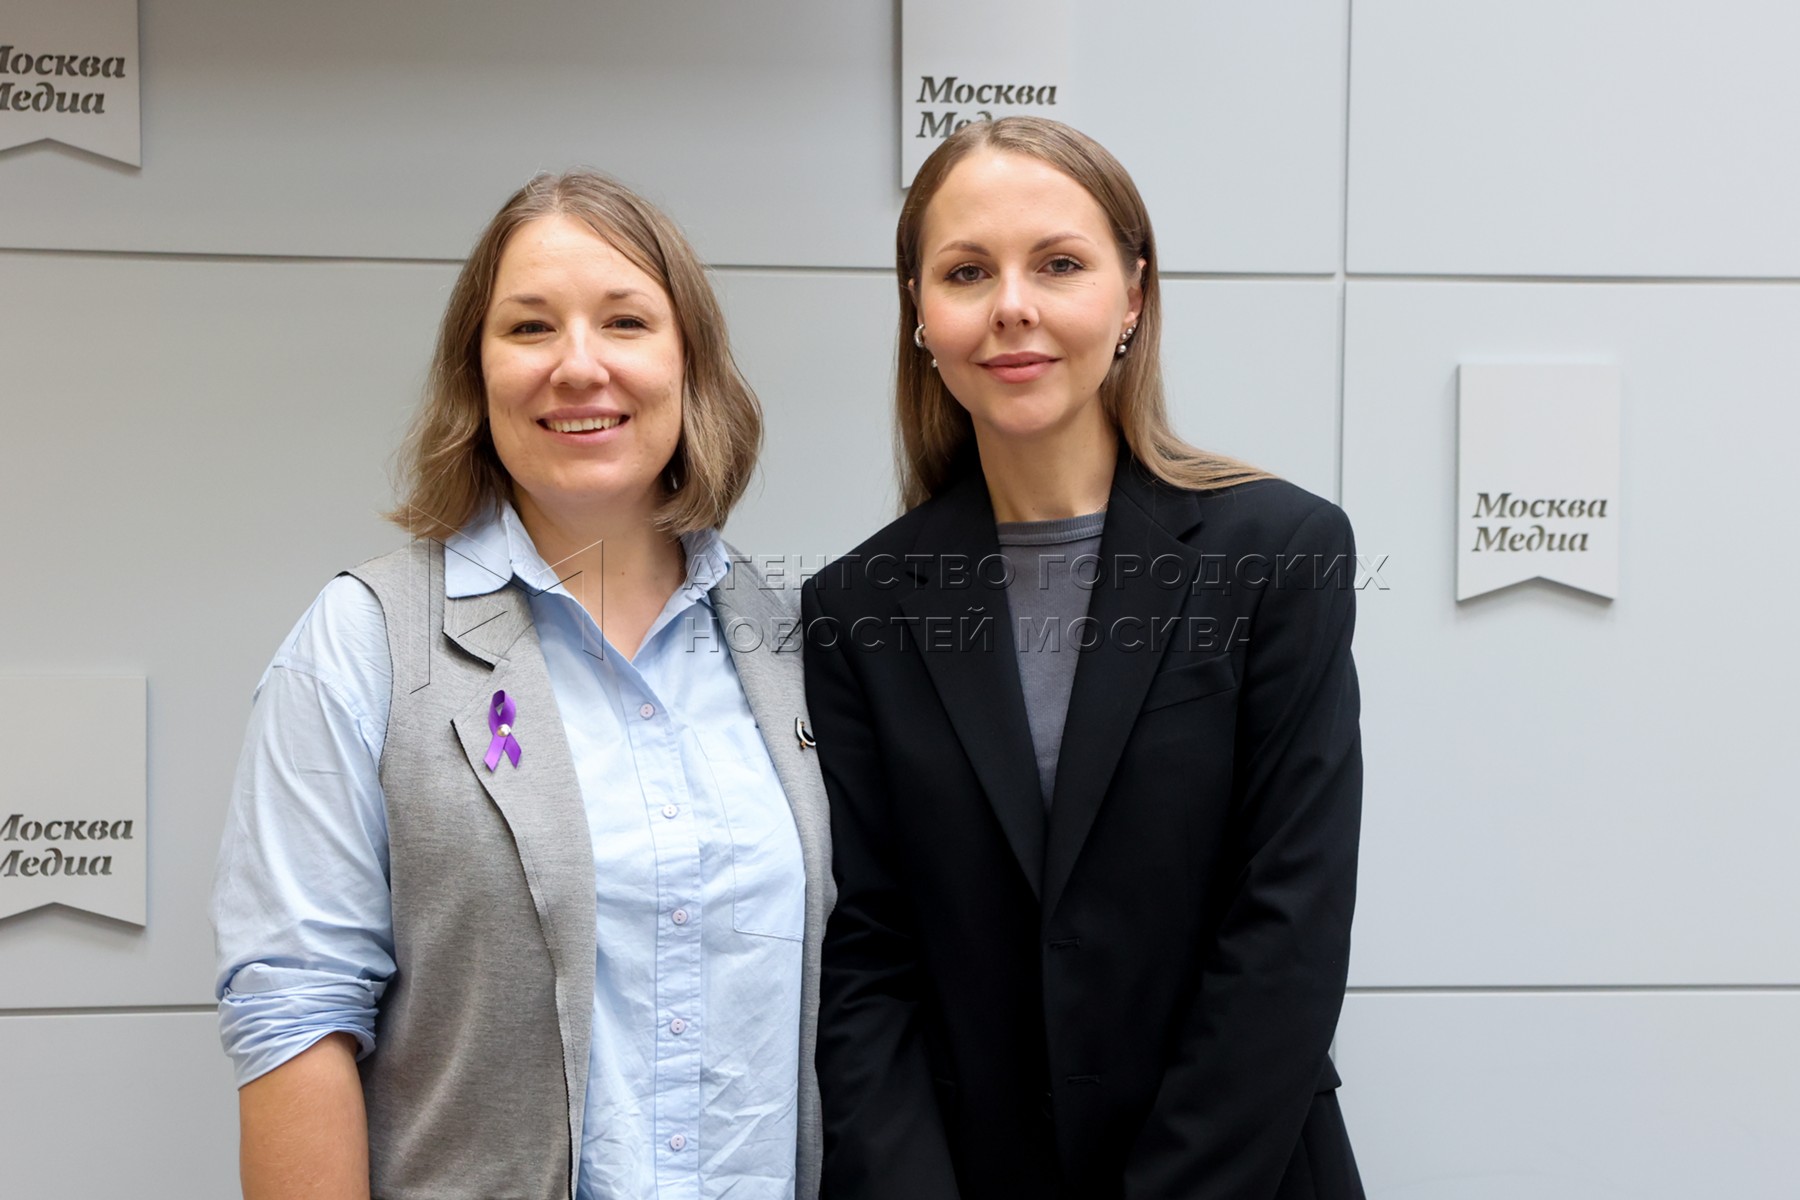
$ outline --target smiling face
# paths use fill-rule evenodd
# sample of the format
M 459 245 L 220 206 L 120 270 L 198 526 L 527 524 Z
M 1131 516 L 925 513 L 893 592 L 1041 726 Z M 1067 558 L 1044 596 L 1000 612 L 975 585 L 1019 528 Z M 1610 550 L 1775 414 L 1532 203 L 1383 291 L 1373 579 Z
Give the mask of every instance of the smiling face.
M 1122 336 L 1135 323 L 1141 303 L 1141 262 L 1124 263 L 1102 208 L 1078 182 L 1046 162 L 1028 155 L 983 149 L 971 153 L 951 170 L 925 210 L 920 236 L 919 275 L 912 285 L 927 345 L 946 387 L 972 418 L 978 441 L 1025 442 L 1064 435 L 1107 437 L 1110 431 L 1098 394 Z
M 480 343 L 489 423 L 496 452 L 513 481 L 515 503 L 529 528 L 540 513 L 565 524 L 584 524 L 600 506 L 612 517 L 635 515 L 647 521 L 664 494 L 662 476 L 681 438 L 684 349 L 673 305 L 663 287 L 580 220 L 554 214 L 523 224 L 511 235 L 500 258 Z

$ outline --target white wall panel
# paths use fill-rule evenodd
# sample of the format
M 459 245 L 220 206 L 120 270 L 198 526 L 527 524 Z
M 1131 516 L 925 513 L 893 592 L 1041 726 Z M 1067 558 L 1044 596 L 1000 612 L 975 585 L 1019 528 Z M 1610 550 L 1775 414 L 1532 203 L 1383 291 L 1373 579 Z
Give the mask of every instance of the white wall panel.
M 442 266 L 215 262 L 13 253 L 0 256 L 0 362 L 6 363 L 6 437 L 0 443 L 0 502 L 13 518 L 0 527 L 0 559 L 10 564 L 0 617 L 10 634 L 0 646 L 2 674 L 140 674 L 149 678 L 149 906 L 145 931 L 59 908 L 0 921 L 0 1007 L 139 1005 L 209 1001 L 211 940 L 204 913 L 220 825 L 252 688 L 283 635 L 333 573 L 395 543 L 398 535 L 373 515 L 391 500 L 384 467 L 414 401 L 452 270 Z
M 743 553 L 780 558 L 785 583 L 798 587 L 799 571 L 812 571 L 854 547 L 897 515 L 897 493 L 892 466 L 892 383 L 897 297 L 892 275 L 879 273 L 827 274 L 727 271 L 716 274 L 738 364 L 762 400 L 766 425 L 761 466 L 726 534 Z
M 894 21 L 889 6 L 788 0 L 743 5 L 702 0 L 600 4 L 553 0 L 446 8 L 429 0 L 265 6 L 203 0 L 142 9 L 143 172 L 112 168 L 56 146 L 41 145 L 0 160 L 8 217 L 0 233 L 9 245 L 341 256 L 461 258 L 499 201 L 534 172 L 585 163 L 607 170 L 667 204 L 713 261 L 834 263 L 883 259 L 902 195 L 895 185 Z
M 1337 1040 L 1337 1061 L 1345 1082 L 1340 1096 L 1367 1193 L 1386 1200 L 1694 1200 L 1699 1197 L 1788 1200 L 1795 1194 L 1794 1117 L 1800 1106 L 1800 993 L 1708 993 L 1351 995 L 1347 1000 Z
M 215 1017 L 210 1013 L 0 1016 L 0 1061 L 5 1063 L 3 1119 L 0 1123 L 0 1163 L 4 1163 L 4 1194 L 11 1200 L 59 1200 L 70 1197 L 132 1197 L 141 1200 L 227 1200 L 238 1195 L 236 1098 L 229 1061 L 220 1048 Z
M 1115 153 L 1139 184 L 1155 226 L 1164 270 L 1332 274 L 1340 264 L 1348 0 L 1286 0 L 1275 4 L 1222 0 L 1079 0 L 1073 65 L 1080 106 L 1070 118 Z
M 0 156 L 0 246 L 283 255 L 460 258 L 499 200 L 535 171 L 586 163 L 612 172 L 668 206 L 710 261 L 738 265 L 888 265 L 898 207 L 897 6 L 885 2 L 670 0 L 599 5 L 556 0 L 445 8 L 428 0 L 266 6 L 199 0 L 142 7 L 144 168 L 135 172 L 47 142 Z M 1161 227 L 1166 266 L 1189 270 L 1333 271 L 1340 233 L 1345 0 L 1248 6 L 1231 0 L 1079 0 L 1076 80 L 1088 99 L 1070 115 L 1105 139 L 1140 176 Z
M 1350 284 L 1348 299 L 1343 493 L 1364 553 L 1389 555 L 1384 590 L 1361 593 L 1357 650 L 1363 684 L 1367 788 L 1354 983 L 1364 985 L 1577 983 L 1793 983 L 1800 980 L 1800 879 L 1790 867 L 1800 827 L 1790 764 L 1777 748 L 1790 743 L 1800 628 L 1792 618 L 1800 561 L 1782 549 L 1780 482 L 1791 478 L 1800 411 L 1786 400 L 1800 393 L 1800 287 L 1773 285 Z M 1457 605 L 1455 601 L 1455 369 L 1460 362 L 1616 361 L 1624 386 L 1620 597 L 1610 603 L 1537 580 Z
M 1615 0 L 1511 0 L 1503 4 L 1417 0 L 1356 0 L 1351 71 L 1349 266 L 1357 272 L 1625 276 L 1800 276 L 1800 158 L 1794 136 L 1800 89 L 1792 55 L 1800 39 L 1800 6 L 1763 0 L 1718 0 L 1704 5 Z
M 1333 282 L 1164 280 L 1164 357 L 1169 410 L 1177 432 L 1201 447 L 1241 457 L 1330 499 L 1337 494 L 1340 287 Z

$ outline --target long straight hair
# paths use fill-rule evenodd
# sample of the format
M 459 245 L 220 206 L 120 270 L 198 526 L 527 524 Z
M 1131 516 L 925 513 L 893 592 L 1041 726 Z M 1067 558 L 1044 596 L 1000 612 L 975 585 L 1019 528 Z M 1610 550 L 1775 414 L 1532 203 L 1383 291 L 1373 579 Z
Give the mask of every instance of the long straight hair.
M 910 510 L 941 492 L 974 465 L 975 437 L 972 421 L 912 339 L 919 319 L 912 288 L 919 275 L 921 233 L 927 207 L 954 167 L 972 152 L 984 148 L 1025 155 L 1046 162 L 1077 182 L 1096 200 L 1106 217 L 1125 265 L 1144 260 L 1141 311 L 1126 354 L 1115 359 L 1098 390 L 1103 411 L 1136 459 L 1154 476 L 1178 488 L 1206 490 L 1272 476 L 1244 462 L 1193 447 L 1174 433 L 1167 416 L 1160 358 L 1161 308 L 1155 242 L 1147 210 L 1129 174 L 1105 148 L 1077 130 L 1056 121 L 1032 116 L 971 123 L 952 135 L 926 159 L 909 190 L 896 230 L 896 269 L 900 302 L 896 391 L 896 455 L 903 507 Z

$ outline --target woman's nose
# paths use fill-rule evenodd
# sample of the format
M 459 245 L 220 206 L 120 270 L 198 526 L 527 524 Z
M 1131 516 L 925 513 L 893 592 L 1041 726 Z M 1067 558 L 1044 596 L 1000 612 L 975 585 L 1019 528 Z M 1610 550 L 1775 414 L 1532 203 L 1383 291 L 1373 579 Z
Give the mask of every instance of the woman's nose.
M 587 389 L 604 385 L 610 377 L 602 359 L 602 348 L 593 332 L 576 327 L 567 330 L 559 345 L 561 353 L 551 378 L 552 385 L 577 389 Z
M 1028 280 L 1015 272 L 1005 272 L 1000 275 L 994 301 L 992 319 L 995 330 L 1003 330 L 1011 326 L 1029 326 L 1035 324 L 1037 317 L 1034 300 Z

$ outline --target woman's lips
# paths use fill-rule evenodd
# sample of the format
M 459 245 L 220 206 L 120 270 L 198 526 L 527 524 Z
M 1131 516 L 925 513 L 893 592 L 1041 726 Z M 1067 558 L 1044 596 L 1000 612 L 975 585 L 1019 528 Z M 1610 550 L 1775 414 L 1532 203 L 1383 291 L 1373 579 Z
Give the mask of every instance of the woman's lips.
M 1057 360 L 1046 356 L 1031 354 L 1010 354 L 997 356 L 979 364 L 995 378 L 1005 383 L 1023 383 L 1035 380 L 1047 373 Z
M 553 437 L 566 443 L 586 445 L 611 440 L 628 421 L 629 417 L 621 415 L 609 415 L 604 417 L 568 419 L 541 419 L 536 423 Z

